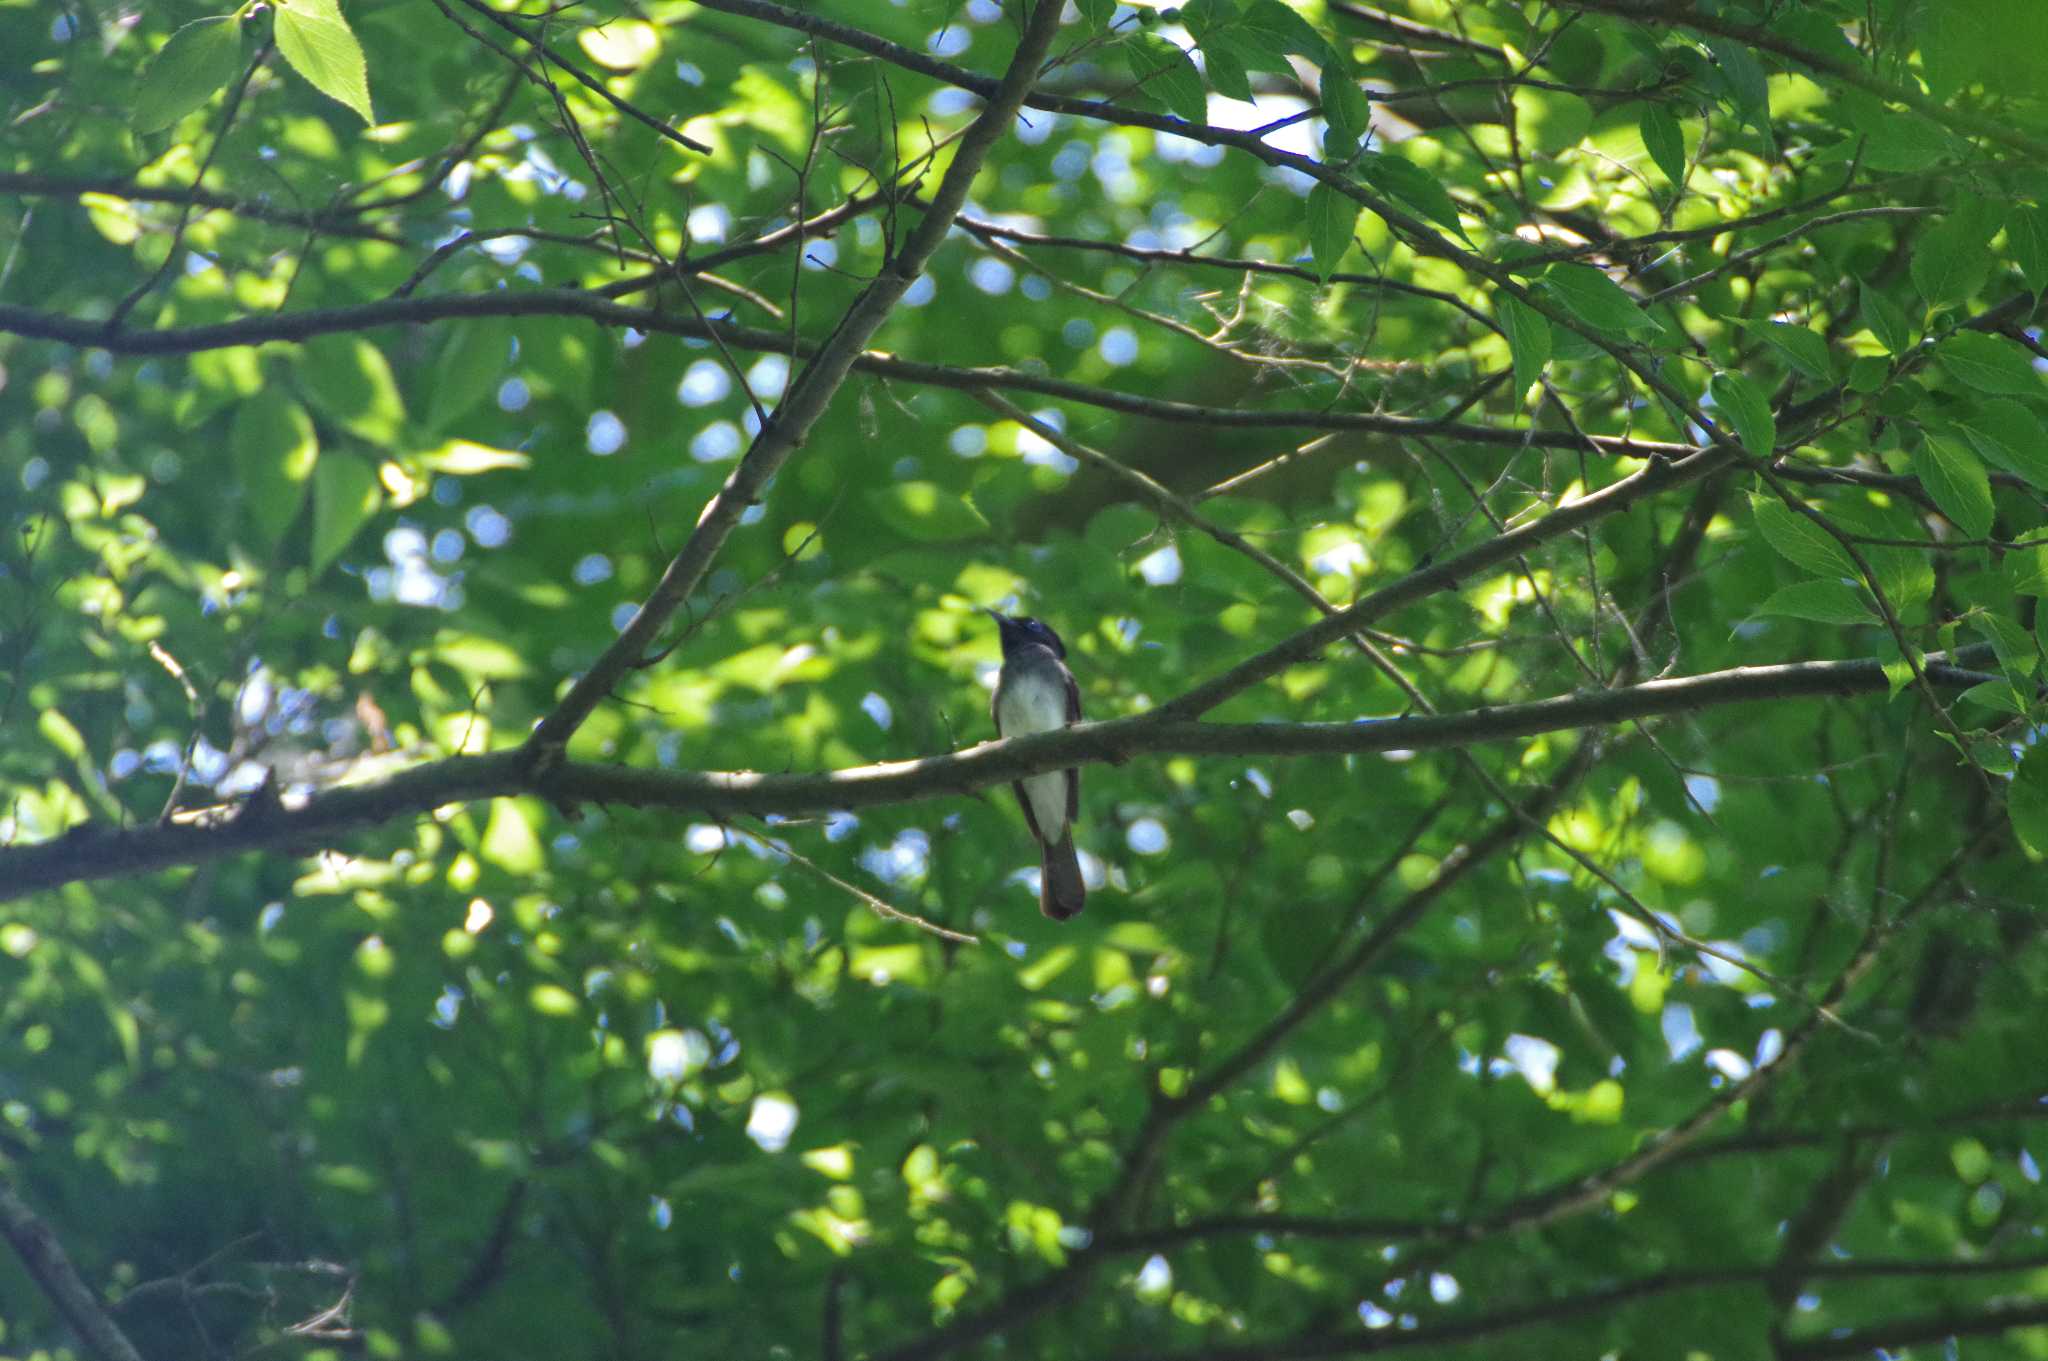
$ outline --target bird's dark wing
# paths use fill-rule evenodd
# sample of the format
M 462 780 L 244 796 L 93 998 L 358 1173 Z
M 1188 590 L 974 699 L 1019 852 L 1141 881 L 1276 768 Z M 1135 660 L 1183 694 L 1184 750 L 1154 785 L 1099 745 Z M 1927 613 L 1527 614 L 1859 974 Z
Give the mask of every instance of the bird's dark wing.
M 1080 697 L 1077 683 L 1070 669 L 1062 663 L 1061 670 L 1066 689 L 1067 705 L 1067 719 L 1070 724 L 1080 721 L 1082 717 Z M 1067 789 L 1066 821 L 1070 826 L 1078 819 L 1079 771 L 1076 767 L 1066 769 Z
M 1040 830 L 1029 799 L 1021 780 L 1012 782 L 1013 792 L 1026 819 L 1027 825 L 1035 840 L 1043 843 L 1045 839 Z M 1069 819 L 1072 817 L 1074 801 L 1070 785 L 1069 802 Z

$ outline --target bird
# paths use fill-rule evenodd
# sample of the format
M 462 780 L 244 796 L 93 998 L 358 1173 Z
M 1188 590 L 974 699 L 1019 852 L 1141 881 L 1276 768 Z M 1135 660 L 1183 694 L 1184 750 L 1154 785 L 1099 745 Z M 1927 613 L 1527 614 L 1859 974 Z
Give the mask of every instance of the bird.
M 1003 661 L 991 703 L 991 715 L 999 736 L 1011 737 L 1057 730 L 1082 719 L 1078 686 L 1065 661 L 1066 650 L 1058 634 L 1040 620 L 987 611 L 998 625 Z M 1082 912 L 1086 890 L 1071 831 L 1078 812 L 1079 772 L 1071 768 L 1030 776 L 1013 782 L 1013 789 L 1041 852 L 1040 908 L 1046 917 L 1061 922 Z

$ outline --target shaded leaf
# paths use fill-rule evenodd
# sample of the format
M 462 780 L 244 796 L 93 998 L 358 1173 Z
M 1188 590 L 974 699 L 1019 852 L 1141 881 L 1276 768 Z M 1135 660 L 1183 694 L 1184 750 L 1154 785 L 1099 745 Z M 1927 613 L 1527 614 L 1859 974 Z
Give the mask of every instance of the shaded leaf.
M 266 547 L 275 545 L 299 516 L 319 450 L 314 424 L 302 407 L 281 388 L 271 385 L 237 407 L 229 439 L 245 504 Z
M 1243 15 L 1243 26 L 1261 35 L 1265 42 L 1284 53 L 1304 56 L 1319 66 L 1327 67 L 1336 57 L 1326 40 L 1298 13 L 1280 0 L 1254 0 Z
M 1368 153 L 1360 158 L 1359 172 L 1368 183 L 1455 234 L 1469 244 L 1455 203 L 1439 178 L 1395 153 Z
M 2029 288 L 2038 294 L 2048 289 L 2048 207 L 2023 207 L 2014 211 L 2006 223 L 2008 248 L 2014 262 L 2021 271 Z
M 130 118 L 138 132 L 149 133 L 163 129 L 198 107 L 237 76 L 241 69 L 241 19 L 233 14 L 198 19 L 179 28 L 150 62 L 135 93 Z
M 1757 609 L 1759 614 L 1788 616 L 1822 623 L 1852 625 L 1876 622 L 1879 616 L 1860 590 L 1843 581 L 1832 579 L 1818 579 L 1794 583 L 1778 590 Z
M 1319 85 L 1322 98 L 1322 108 L 1328 132 L 1325 140 L 1326 154 L 1333 159 L 1348 159 L 1366 137 L 1370 127 L 1370 102 L 1356 81 L 1343 70 L 1341 64 L 1334 62 L 1323 69 Z
M 1200 73 L 1184 50 L 1167 40 L 1148 34 L 1137 34 L 1123 44 L 1124 58 L 1140 91 L 1186 121 L 1199 123 L 1206 121 L 1207 99 Z
M 1325 280 L 1334 272 L 1340 259 L 1349 247 L 1360 208 L 1355 201 L 1328 185 L 1319 182 L 1309 192 L 1306 205 L 1309 244 L 1317 272 Z
M 1738 372 L 1719 372 L 1710 380 L 1709 389 L 1717 412 L 1723 413 L 1744 447 L 1759 458 L 1768 458 L 1774 450 L 1776 439 L 1775 419 L 1767 397 L 1753 381 Z
M 1516 392 L 1522 396 L 1536 382 L 1549 362 L 1552 354 L 1552 336 L 1550 320 L 1510 295 L 1496 291 L 1494 298 L 1494 309 L 1506 332 L 1510 347 Z
M 1914 333 L 1904 311 L 1879 289 L 1866 284 L 1861 287 L 1861 316 L 1873 334 L 1889 353 L 1896 355 L 1903 354 L 1914 345 Z
M 316 575 L 325 570 L 348 544 L 376 510 L 381 498 L 374 468 L 363 459 L 330 451 L 316 462 L 313 480 L 313 528 L 309 559 Z
M 1992 258 L 1972 224 L 1958 218 L 1942 222 L 1924 232 L 1914 246 L 1909 270 L 1916 288 L 1931 307 L 1962 301 L 1977 292 L 1988 275 Z
M 2020 403 L 2008 398 L 1996 398 L 1980 402 L 1976 407 L 1953 418 L 1953 423 L 1987 461 L 2044 489 L 2048 489 L 2048 430 L 2034 413 Z
M 2033 546 L 2006 553 L 2003 562 L 2003 573 L 2009 586 L 2016 594 L 2034 596 L 2048 596 L 2048 546 Z
M 2037 856 L 2048 857 L 2048 744 L 2036 743 L 2027 751 L 2010 783 L 2008 797 L 2009 814 L 2015 832 L 2023 844 Z
M 1998 656 L 2001 667 L 2010 677 L 2023 678 L 2033 674 L 2040 659 L 2034 638 L 2015 621 L 2001 614 L 1987 610 L 1977 614 L 1973 621 L 1977 629 L 1989 640 Z
M 1655 328 L 1656 324 L 1641 308 L 1635 299 L 1600 270 L 1585 265 L 1556 265 L 1543 276 L 1542 285 L 1570 313 L 1593 328 L 1613 334 Z
M 1912 456 L 1913 469 L 1937 507 L 1970 538 L 1984 538 L 1991 532 L 1995 509 L 1988 478 L 1980 460 L 1962 441 L 1929 434 Z
M 1746 328 L 1752 334 L 1766 341 L 1798 371 L 1814 379 L 1828 381 L 1833 377 L 1827 341 L 1824 337 L 1804 326 L 1788 323 L 1766 321 L 1749 323 Z
M 1774 498 L 1753 494 L 1751 503 L 1757 526 L 1770 546 L 1797 566 L 1826 577 L 1855 579 L 1858 575 L 1853 561 L 1838 542 L 1822 528 Z
M 1653 103 L 1646 106 L 1639 120 L 1639 133 L 1652 160 L 1673 187 L 1682 187 L 1685 180 L 1687 157 L 1682 130 L 1678 120 L 1664 105 Z
M 1983 392 L 2013 396 L 2040 396 L 2044 392 L 2040 377 L 2034 370 L 2032 357 L 2021 346 L 2006 338 L 1975 331 L 1958 331 L 1942 342 L 1935 350 L 1936 363 L 1958 381 Z
M 315 338 L 304 346 L 297 365 L 298 379 L 316 408 L 341 427 L 373 443 L 387 444 L 395 440 L 403 427 L 406 413 L 387 358 L 368 338 L 358 334 L 335 334 Z
M 502 329 L 478 321 L 463 320 L 452 325 L 433 369 L 432 385 L 427 400 L 426 424 L 437 431 L 462 416 L 498 389 L 509 368 L 509 344 Z

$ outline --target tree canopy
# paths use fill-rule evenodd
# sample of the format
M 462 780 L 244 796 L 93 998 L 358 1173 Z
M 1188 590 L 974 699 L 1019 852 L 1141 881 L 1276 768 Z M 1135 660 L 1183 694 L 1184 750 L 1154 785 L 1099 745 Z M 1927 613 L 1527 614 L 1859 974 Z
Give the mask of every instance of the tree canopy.
M 2034 0 L 1196 0 L 1176 8 L 1098 0 L 0 1 L 0 1237 L 0 1354 L 83 1356 L 1325 1357 L 1372 1353 L 1799 1358 L 2048 1355 L 2044 670 L 2048 471 L 2048 9 Z M 992 742 L 990 609 L 1040 617 L 1064 636 L 1087 720 L 1063 732 Z M 1046 922 L 1014 779 L 1076 767 L 1088 911 Z

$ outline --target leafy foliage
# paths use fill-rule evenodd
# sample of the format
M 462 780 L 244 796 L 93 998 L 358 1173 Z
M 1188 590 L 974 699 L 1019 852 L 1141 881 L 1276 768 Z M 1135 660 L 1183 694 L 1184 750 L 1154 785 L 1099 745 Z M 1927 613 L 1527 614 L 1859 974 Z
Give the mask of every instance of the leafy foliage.
M 0 0 L 7 131 L 0 148 L 0 1228 L 7 1355 L 952 1355 L 1668 1354 L 2037 1357 L 2045 1347 L 2040 1014 L 2048 762 L 2041 752 L 2048 229 L 2048 10 L 2022 0 L 1710 5 L 1078 1 L 1039 70 L 1021 0 L 504 6 L 485 0 L 101 7 Z M 976 606 L 1042 615 L 1065 636 L 1096 729 L 1014 759 L 1082 764 L 1088 913 L 1042 922 L 1010 768 L 923 760 L 986 739 L 996 637 Z M 75 1265 L 82 1299 L 34 1265 L 45 1233 Z

